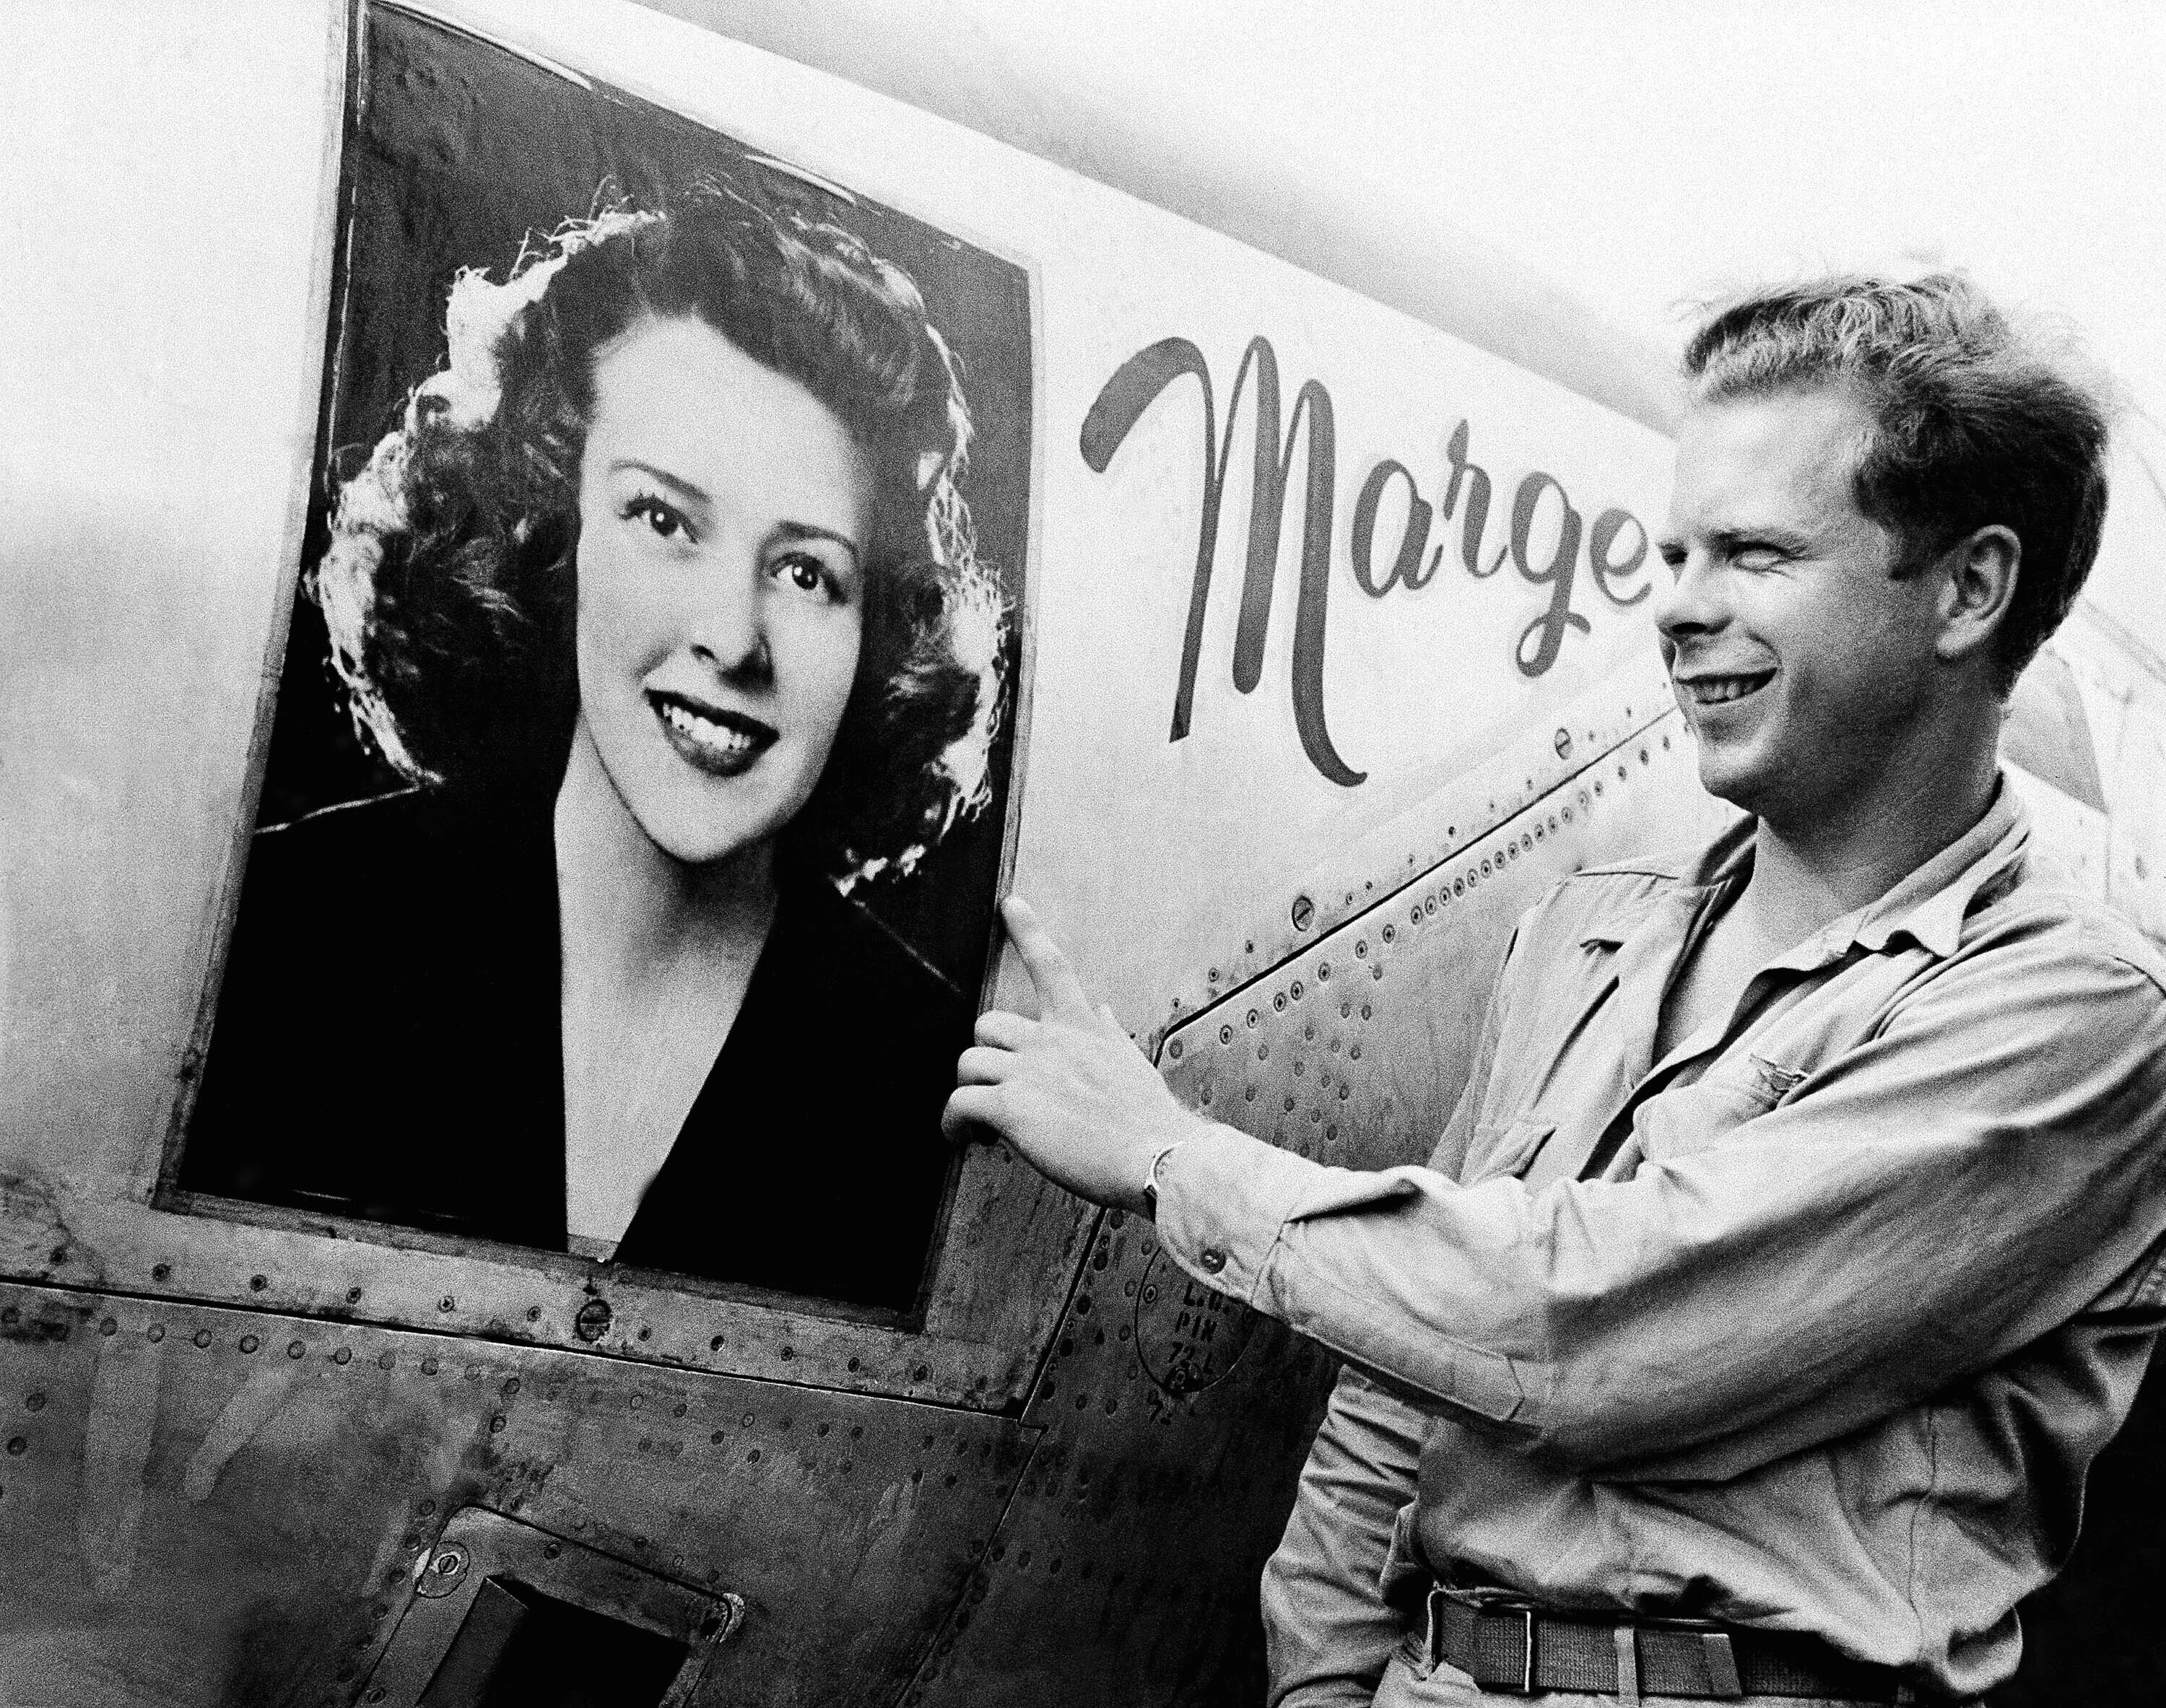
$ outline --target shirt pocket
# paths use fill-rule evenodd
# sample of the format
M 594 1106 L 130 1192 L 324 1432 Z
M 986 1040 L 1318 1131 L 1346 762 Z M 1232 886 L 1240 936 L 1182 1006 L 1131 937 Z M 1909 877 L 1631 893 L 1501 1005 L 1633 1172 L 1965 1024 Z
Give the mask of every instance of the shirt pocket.
M 1478 1124 L 1461 1176 L 1462 1183 L 1468 1185 L 1484 1180 L 1508 1176 L 1524 1178 L 1544 1145 L 1556 1131 L 1556 1123 L 1524 1116 L 1509 1122 Z
M 1636 1111 L 1633 1128 L 1644 1157 L 1650 1162 L 1667 1162 L 1695 1153 L 1725 1139 L 1780 1103 L 1805 1077 L 1804 1072 L 1761 1057 L 1747 1055 L 1742 1061 L 1720 1062 L 1697 1082 L 1650 1097 Z

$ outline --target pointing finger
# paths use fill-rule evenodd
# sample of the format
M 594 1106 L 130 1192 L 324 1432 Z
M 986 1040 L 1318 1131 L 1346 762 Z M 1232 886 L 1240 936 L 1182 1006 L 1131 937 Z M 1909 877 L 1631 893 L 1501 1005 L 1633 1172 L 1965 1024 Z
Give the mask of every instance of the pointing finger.
M 1027 902 L 1012 894 L 1003 904 L 1003 915 L 1010 936 L 1031 978 L 1039 999 L 1041 1018 L 1090 1019 L 1091 1005 L 1074 967 Z

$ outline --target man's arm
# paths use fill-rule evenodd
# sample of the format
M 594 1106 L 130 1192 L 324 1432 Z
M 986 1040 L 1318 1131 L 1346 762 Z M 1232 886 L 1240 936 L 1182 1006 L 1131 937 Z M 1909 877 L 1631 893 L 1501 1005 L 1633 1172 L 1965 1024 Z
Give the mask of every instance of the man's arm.
M 1167 1159 L 1160 1213 L 1163 1247 L 1199 1279 L 1286 1321 L 1425 1404 L 1437 1402 L 1558 1463 L 1610 1477 L 1726 1477 L 1857 1428 L 2001 1359 L 2117 1289 L 2136 1295 L 2166 1222 L 2166 1006 L 2148 974 L 2122 960 L 2020 943 L 1943 971 L 1871 1041 L 1824 1068 L 1792 1097 L 1699 1151 L 1617 1181 L 1561 1181 L 1537 1193 L 1508 1178 L 1462 1189 L 1424 1169 L 1359 1174 L 1324 1168 L 1221 1127 L 1210 1128 Z
M 1508 1178 L 1462 1189 L 1426 1168 L 1367 1173 L 1325 1168 L 1183 1112 L 1109 1017 L 1094 1014 L 1043 929 L 1022 909 L 1010 924 L 1046 1004 L 1038 1021 L 988 1015 L 996 1037 L 966 1055 L 949 1118 L 986 1120 L 1054 1178 L 1091 1197 L 1138 1206 L 1149 1155 L 1180 1139 L 1159 1173 L 1161 1242 L 1191 1275 L 1309 1334 L 1426 1407 L 1440 1406 L 1561 1463 L 1610 1476 L 1726 1476 L 1859 1427 L 2058 1328 L 2148 1262 L 2166 1205 L 2166 1003 L 2147 973 L 2067 931 L 2023 934 L 1942 969 L 1871 1041 L 1826 1065 L 1791 1097 L 1704 1150 L 1619 1181 L 1565 1181 L 1534 1194 Z
M 1282 1538 L 1262 1574 L 1261 1600 L 1271 1708 L 1368 1708 L 1385 1666 L 1404 1631 L 1404 1620 L 1383 1600 L 1380 1582 L 1399 1513 L 1413 1500 L 1427 1420 L 1350 1368 L 1342 1373 L 1301 1476 L 1297 1500 Z

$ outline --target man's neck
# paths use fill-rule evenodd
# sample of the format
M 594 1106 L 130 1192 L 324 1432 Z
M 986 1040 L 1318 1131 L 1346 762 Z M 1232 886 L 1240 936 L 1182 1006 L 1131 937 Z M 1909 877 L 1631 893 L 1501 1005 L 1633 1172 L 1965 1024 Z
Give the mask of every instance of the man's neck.
M 1754 921 L 1759 936 L 1794 945 L 1836 919 L 1877 899 L 1978 825 L 1991 804 L 1995 785 L 1996 751 L 1989 746 L 1974 754 L 1950 753 L 1936 773 L 1923 780 L 1872 789 L 1858 800 L 1784 820 L 1762 815 L 1756 835 L 1753 873 L 1739 904 Z

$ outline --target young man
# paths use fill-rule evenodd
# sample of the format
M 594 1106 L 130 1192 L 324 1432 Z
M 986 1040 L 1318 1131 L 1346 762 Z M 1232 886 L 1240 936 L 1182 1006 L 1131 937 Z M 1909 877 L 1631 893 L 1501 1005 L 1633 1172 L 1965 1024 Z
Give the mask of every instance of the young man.
M 990 1124 L 1053 1178 L 1100 1201 L 1155 1210 L 1165 1249 L 1194 1277 L 1310 1332 L 1348 1359 L 1263 1590 L 1275 1705 L 1467 1703 L 1503 1694 L 1551 1701 L 1973 1702 L 2016 1665 L 2016 1602 L 2049 1578 L 2073 1544 L 2085 1468 L 2126 1414 L 2166 1307 L 2166 969 L 2138 933 L 2040 867 L 1995 749 L 2012 681 L 2069 608 L 2095 553 L 2105 500 L 2104 418 L 1960 279 L 1849 280 L 1753 297 L 1719 313 L 1691 342 L 1658 627 L 1705 787 L 1751 815 L 1706 849 L 1576 875 L 1524 916 L 1506 957 L 1467 1087 L 1429 1168 L 1360 1174 L 1323 1168 L 1182 1111 L 1022 906 L 1010 924 L 1039 991 L 1041 1019 L 987 1015 L 949 1115 Z

